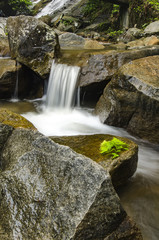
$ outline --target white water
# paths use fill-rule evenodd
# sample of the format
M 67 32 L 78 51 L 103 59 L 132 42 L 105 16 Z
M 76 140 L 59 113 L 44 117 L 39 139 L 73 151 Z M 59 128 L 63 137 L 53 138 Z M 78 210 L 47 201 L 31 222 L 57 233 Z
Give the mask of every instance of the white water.
M 39 17 L 52 14 L 63 7 L 69 2 L 71 1 L 69 0 L 53 0 L 43 8 L 41 12 L 38 13 L 36 17 L 40 18 Z
M 80 69 L 79 67 L 75 66 L 68 66 L 65 64 L 55 64 L 53 61 L 49 80 L 48 87 L 46 97 L 46 107 L 49 108 L 61 108 L 70 109 L 73 104 L 73 101 L 75 97 L 75 92 L 77 85 L 78 77 Z
M 16 62 L 16 80 L 15 87 L 13 95 L 13 99 L 12 97 L 11 101 L 16 102 L 18 101 L 18 92 L 19 78 L 18 66 L 19 64 L 20 63 Z

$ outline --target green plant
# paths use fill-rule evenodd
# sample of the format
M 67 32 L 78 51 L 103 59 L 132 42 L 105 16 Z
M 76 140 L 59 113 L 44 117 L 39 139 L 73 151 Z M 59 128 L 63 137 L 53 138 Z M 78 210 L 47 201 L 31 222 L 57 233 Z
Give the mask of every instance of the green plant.
M 33 3 L 29 0 L 8 0 L 8 4 L 12 9 L 15 13 L 23 14 L 24 13 L 30 13 L 30 7 L 32 4 Z
M 100 148 L 100 153 L 104 155 L 107 154 L 107 155 L 111 155 L 112 157 L 112 159 L 114 159 L 118 157 L 119 157 L 119 153 L 122 151 L 128 150 L 128 144 L 123 141 L 121 141 L 121 140 L 114 137 L 112 140 L 108 141 L 105 140 L 101 143 Z

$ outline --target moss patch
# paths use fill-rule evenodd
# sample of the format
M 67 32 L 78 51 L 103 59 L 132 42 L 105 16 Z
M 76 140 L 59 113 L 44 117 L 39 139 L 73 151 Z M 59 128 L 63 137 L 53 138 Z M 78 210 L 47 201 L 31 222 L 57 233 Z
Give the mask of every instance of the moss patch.
M 9 125 L 15 128 L 25 128 L 29 129 L 36 130 L 36 129 L 33 124 L 26 119 L 22 116 L 11 111 L 3 108 L 0 108 L 0 122 L 4 124 Z

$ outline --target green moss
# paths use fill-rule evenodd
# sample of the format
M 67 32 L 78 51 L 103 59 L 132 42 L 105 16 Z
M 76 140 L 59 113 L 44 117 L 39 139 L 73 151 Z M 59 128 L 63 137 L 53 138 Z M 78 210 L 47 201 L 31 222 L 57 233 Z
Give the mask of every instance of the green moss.
M 36 129 L 33 124 L 26 119 L 22 116 L 11 111 L 3 108 L 1 108 L 0 111 L 0 122 L 4 124 L 9 125 L 15 128 L 25 128 L 29 129 L 36 130 Z

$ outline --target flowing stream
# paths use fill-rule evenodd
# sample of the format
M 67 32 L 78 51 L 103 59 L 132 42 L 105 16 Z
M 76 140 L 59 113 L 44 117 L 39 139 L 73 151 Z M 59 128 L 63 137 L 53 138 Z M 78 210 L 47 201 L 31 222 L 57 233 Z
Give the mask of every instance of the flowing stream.
M 59 65 L 53 64 L 48 86 L 47 95 L 40 99 L 35 100 L 31 103 L 27 103 L 36 106 L 36 113 L 32 110 L 22 115 L 31 121 L 40 132 L 47 136 L 52 136 L 85 135 L 101 133 L 104 134 L 112 134 L 118 136 L 122 136 L 130 138 L 138 143 L 139 147 L 139 159 L 137 172 L 135 174 L 128 182 L 125 186 L 121 187 L 118 192 L 123 206 L 129 215 L 133 218 L 140 228 L 143 234 L 144 240 L 159 240 L 159 165 L 159 146 L 151 144 L 135 138 L 128 134 L 125 130 L 105 125 L 100 122 L 97 116 L 93 116 L 92 109 L 82 109 L 79 107 L 71 107 L 74 101 L 74 94 L 76 83 L 78 79 L 79 68 L 73 67 L 68 67 L 65 65 Z M 57 87 L 57 83 L 61 88 L 60 92 L 56 89 L 55 93 L 53 89 Z M 24 103 L 18 105 L 24 113 L 24 104 Z M 72 95 L 71 100 L 66 104 L 69 95 Z M 53 96 L 53 91 L 56 97 L 54 103 Z M 72 86 L 69 80 L 73 81 L 73 87 L 67 87 Z M 17 103 L 9 103 L 12 104 L 12 109 Z M 58 77 L 55 81 L 55 71 Z M 66 95 L 64 89 L 65 87 L 68 92 Z M 67 73 L 67 77 L 63 74 L 63 73 Z M 59 102 L 57 106 L 57 98 Z M 62 95 L 65 94 L 65 97 Z

